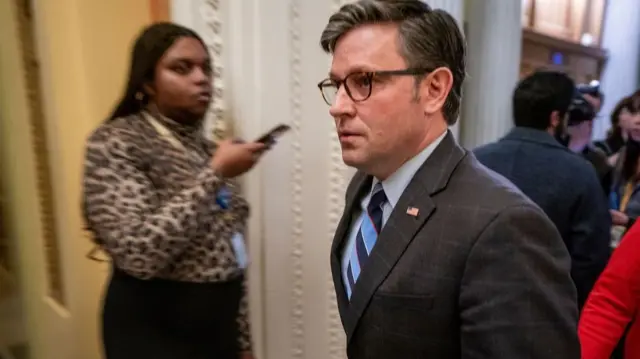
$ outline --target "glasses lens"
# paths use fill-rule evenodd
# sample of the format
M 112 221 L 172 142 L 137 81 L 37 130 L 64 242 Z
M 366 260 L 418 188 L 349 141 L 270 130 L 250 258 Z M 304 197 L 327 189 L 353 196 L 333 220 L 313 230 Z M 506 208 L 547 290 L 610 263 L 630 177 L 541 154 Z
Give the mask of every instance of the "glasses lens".
M 323 97 L 325 101 L 328 105 L 333 105 L 335 101 L 338 89 L 336 85 L 330 83 L 326 83 L 321 86 L 322 94 Z
M 352 73 L 345 79 L 345 83 L 349 94 L 353 101 L 364 101 L 370 96 L 371 92 L 371 78 L 370 74 L 364 73 Z

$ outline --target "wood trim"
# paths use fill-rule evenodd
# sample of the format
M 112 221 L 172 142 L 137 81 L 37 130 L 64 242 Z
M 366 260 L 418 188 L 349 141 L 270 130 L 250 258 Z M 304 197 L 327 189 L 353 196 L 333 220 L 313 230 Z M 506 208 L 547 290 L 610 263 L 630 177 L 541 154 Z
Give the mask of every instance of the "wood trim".
M 607 16 L 608 8 L 610 1 L 608 0 L 604 0 L 604 2 L 602 14 L 602 18 L 598 36 L 598 45 L 601 46 L 603 45 L 603 37 L 604 31 L 607 21 Z
M 593 0 L 586 0 L 586 9 L 584 14 L 583 17 L 581 25 L 580 34 L 584 34 L 585 33 L 589 30 L 589 26 L 590 26 L 593 9 Z M 601 42 L 600 41 L 599 36 L 596 42 L 597 43 Z M 578 42 L 582 41 L 581 40 L 581 37 L 579 37 Z
M 574 4 L 573 0 L 569 0 L 566 5 L 565 12 L 566 10 L 565 17 L 565 35 L 564 33 L 565 38 L 572 39 L 575 41 L 574 34 L 573 21 L 573 10 Z
M 535 28 L 536 20 L 537 22 L 536 11 L 536 6 L 537 8 L 536 0 L 531 0 L 530 9 L 530 17 L 529 26 L 531 29 Z
M 150 13 L 150 17 L 152 22 L 158 22 L 171 21 L 170 0 L 149 0 Z
M 48 140 L 46 118 L 44 106 L 44 94 L 42 88 L 40 65 L 36 50 L 36 38 L 32 8 L 32 0 L 14 0 L 15 4 L 22 62 L 27 90 L 27 96 L 28 106 L 30 110 L 28 119 L 32 138 L 32 146 L 36 162 L 37 190 L 40 203 L 40 211 L 43 233 L 44 255 L 46 263 L 47 290 L 49 297 L 62 307 L 66 305 L 60 244 L 56 219 L 54 191 Z
M 529 41 L 541 44 L 550 48 L 556 48 L 565 52 L 569 52 L 583 55 L 595 58 L 604 63 L 608 57 L 608 52 L 605 50 L 600 48 L 583 46 L 577 43 L 557 38 L 547 35 L 539 33 L 529 29 L 523 29 L 523 41 Z

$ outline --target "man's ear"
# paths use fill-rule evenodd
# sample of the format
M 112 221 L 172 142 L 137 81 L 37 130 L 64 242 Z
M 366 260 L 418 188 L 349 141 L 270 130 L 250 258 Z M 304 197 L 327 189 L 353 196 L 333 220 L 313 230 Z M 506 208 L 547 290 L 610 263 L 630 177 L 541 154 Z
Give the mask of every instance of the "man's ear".
M 554 128 L 554 129 L 558 127 L 563 125 L 563 120 L 560 115 L 559 111 L 553 111 L 550 116 L 550 127 Z
M 428 74 L 422 82 L 420 86 L 419 97 L 424 107 L 425 114 L 433 114 L 441 111 L 453 85 L 453 75 L 449 69 L 444 67 L 440 67 Z

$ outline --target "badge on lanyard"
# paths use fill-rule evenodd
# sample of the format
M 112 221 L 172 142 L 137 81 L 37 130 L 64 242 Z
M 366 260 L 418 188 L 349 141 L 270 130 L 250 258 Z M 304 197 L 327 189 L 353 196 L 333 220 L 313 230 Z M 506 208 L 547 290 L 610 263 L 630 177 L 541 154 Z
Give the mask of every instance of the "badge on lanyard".
M 233 248 L 237 263 L 239 268 L 246 269 L 248 264 L 248 260 L 244 240 L 244 236 L 236 231 L 231 239 L 231 244 Z M 226 210 L 229 208 L 229 203 L 232 195 L 230 190 L 226 186 L 221 188 L 218 192 L 216 196 L 216 203 L 221 209 Z M 229 221 L 233 220 L 233 215 L 230 213 L 223 214 L 228 217 L 226 220 Z
M 244 241 L 244 236 L 236 231 L 233 236 L 231 240 L 235 255 L 237 263 L 238 263 L 238 267 L 242 269 L 246 269 L 248 264 L 248 258 Z
M 222 187 L 218 192 L 216 196 L 216 204 L 223 209 L 227 209 L 229 208 L 229 204 L 231 197 L 231 193 L 227 187 Z

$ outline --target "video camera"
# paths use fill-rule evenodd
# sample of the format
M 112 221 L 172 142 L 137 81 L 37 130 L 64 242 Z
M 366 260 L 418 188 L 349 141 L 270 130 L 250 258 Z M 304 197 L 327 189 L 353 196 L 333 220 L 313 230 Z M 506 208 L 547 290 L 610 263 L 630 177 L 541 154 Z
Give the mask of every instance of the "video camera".
M 573 98 L 570 106 L 568 110 L 567 126 L 572 126 L 577 125 L 583 122 L 588 121 L 594 120 L 597 114 L 594 108 L 584 97 L 580 92 L 576 91 Z
M 572 126 L 577 125 L 586 121 L 590 121 L 595 119 L 597 113 L 592 104 L 587 101 L 583 95 L 584 94 L 590 94 L 594 87 L 589 87 L 588 89 L 585 87 L 581 89 L 580 86 L 589 86 L 587 85 L 579 85 L 575 92 L 570 106 L 567 113 L 568 113 L 566 126 Z M 599 93 L 597 87 L 595 91 Z M 590 91 L 590 92 L 583 92 L 585 91 Z
M 581 84 L 577 85 L 577 91 L 584 95 L 589 95 L 596 98 L 601 99 L 603 98 L 603 94 L 600 90 L 600 85 L 599 81 L 595 80 L 594 80 L 587 84 Z

